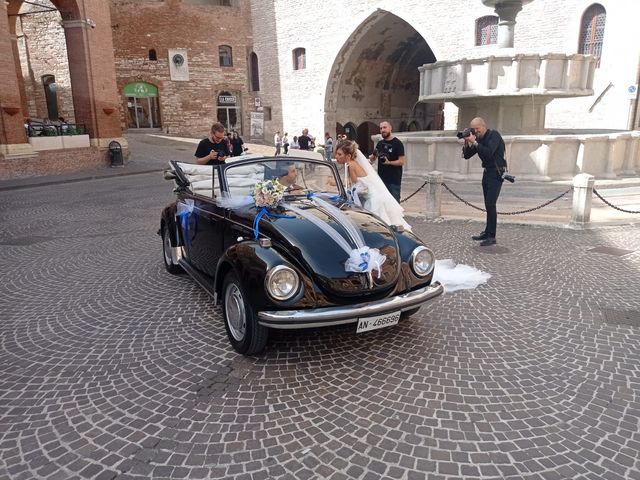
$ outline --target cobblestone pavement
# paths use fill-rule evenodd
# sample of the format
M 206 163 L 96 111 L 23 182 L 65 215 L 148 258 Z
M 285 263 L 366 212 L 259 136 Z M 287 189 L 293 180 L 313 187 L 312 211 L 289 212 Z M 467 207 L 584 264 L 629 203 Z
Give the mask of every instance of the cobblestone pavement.
M 0 192 L 0 313 L 0 478 L 17 479 L 313 479 L 640 479 L 640 236 L 638 227 L 616 227 L 585 231 L 509 224 L 500 226 L 498 247 L 482 250 L 468 238 L 479 230 L 477 221 L 428 222 L 412 219 L 416 233 L 433 246 L 439 258 L 450 258 L 492 273 L 490 281 L 477 289 L 445 294 L 396 327 L 356 335 L 353 327 L 273 333 L 264 354 L 247 358 L 234 354 L 227 341 L 219 307 L 187 276 L 171 276 L 164 271 L 157 228 L 161 208 L 171 200 L 171 185 L 156 173 Z

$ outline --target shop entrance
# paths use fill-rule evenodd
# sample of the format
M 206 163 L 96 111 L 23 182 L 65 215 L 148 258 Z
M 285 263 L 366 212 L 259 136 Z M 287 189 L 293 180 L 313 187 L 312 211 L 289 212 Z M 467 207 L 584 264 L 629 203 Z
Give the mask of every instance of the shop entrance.
M 232 94 L 229 92 L 221 92 L 217 98 L 217 117 L 219 122 L 223 124 L 228 132 L 235 130 L 240 134 L 242 134 L 241 116 L 241 109 L 240 109 L 237 95 Z
M 158 91 L 157 87 L 151 84 L 143 82 L 135 82 L 129 84 L 124 87 L 124 94 L 127 99 L 127 104 L 128 116 L 127 120 L 128 128 L 160 128 L 160 123 L 158 101 Z

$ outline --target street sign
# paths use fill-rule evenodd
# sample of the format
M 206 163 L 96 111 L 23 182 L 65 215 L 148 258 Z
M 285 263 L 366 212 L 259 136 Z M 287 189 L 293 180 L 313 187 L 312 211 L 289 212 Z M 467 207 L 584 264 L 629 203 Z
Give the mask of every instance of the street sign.
M 638 93 L 638 85 L 631 85 L 627 88 L 627 92 L 628 94 L 630 99 L 634 99 L 637 97 Z

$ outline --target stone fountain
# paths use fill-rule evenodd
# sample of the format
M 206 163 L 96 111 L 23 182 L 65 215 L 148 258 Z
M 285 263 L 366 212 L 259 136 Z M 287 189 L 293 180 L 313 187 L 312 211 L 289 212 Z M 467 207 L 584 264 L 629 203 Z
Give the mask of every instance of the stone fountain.
M 441 61 L 420 67 L 420 86 L 419 101 L 432 103 L 451 102 L 458 107 L 458 131 L 466 127 L 471 119 L 477 116 L 485 118 L 489 126 L 501 132 L 505 140 L 510 170 L 522 179 L 539 180 L 566 180 L 581 172 L 611 178 L 623 173 L 633 173 L 640 168 L 640 132 L 628 132 L 600 135 L 547 135 L 545 128 L 546 107 L 553 99 L 593 95 L 593 81 L 597 60 L 594 56 L 577 54 L 518 54 L 513 50 L 515 19 L 522 6 L 534 0 L 481 0 L 485 5 L 493 7 L 499 18 L 498 29 L 498 44 L 501 48 L 495 55 L 451 61 Z M 407 147 L 407 171 L 414 173 L 437 170 L 452 178 L 477 178 L 482 174 L 478 162 L 470 162 L 460 158 L 460 144 L 446 132 L 417 132 L 412 134 L 398 134 Z

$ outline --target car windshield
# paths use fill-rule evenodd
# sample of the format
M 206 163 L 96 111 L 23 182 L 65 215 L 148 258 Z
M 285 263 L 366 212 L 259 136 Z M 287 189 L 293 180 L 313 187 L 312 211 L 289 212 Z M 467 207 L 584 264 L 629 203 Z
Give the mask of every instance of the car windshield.
M 235 165 L 229 161 L 224 171 L 228 193 L 230 197 L 243 197 L 249 195 L 257 181 L 277 179 L 286 189 L 286 195 L 293 196 L 304 196 L 310 192 L 317 193 L 321 192 L 333 195 L 342 193 L 338 184 L 342 181 L 336 178 L 334 171 L 329 164 L 296 158 L 288 159 L 277 158 L 266 160 L 262 159 L 249 163 Z

